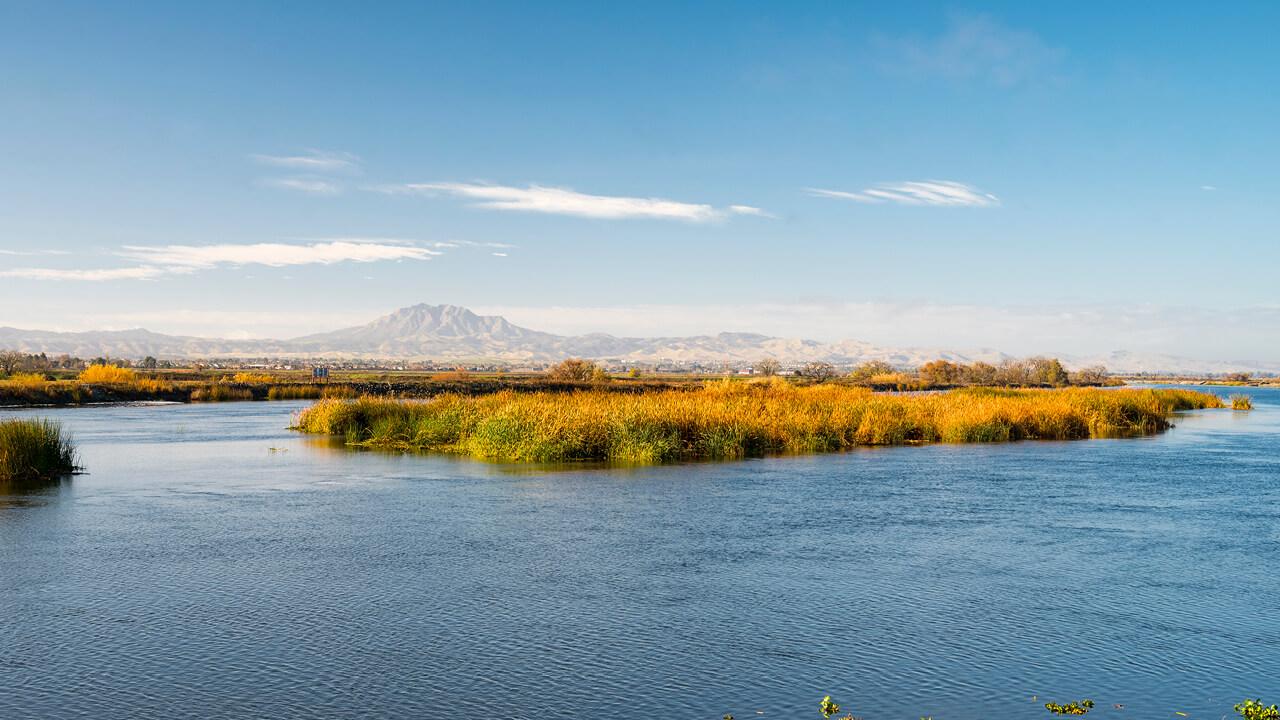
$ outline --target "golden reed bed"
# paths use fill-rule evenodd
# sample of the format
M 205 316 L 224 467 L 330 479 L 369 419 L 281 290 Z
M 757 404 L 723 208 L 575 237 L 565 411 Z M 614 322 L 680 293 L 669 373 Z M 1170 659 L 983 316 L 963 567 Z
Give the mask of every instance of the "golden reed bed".
M 998 442 L 1029 439 L 1062 440 L 1146 435 L 1166 430 L 1175 411 L 1223 406 L 1216 396 L 1196 391 L 1156 389 L 1067 389 L 1045 390 L 967 389 L 935 394 L 893 395 L 833 384 L 799 386 L 779 380 L 749 383 L 721 381 L 693 391 L 665 391 L 634 395 L 591 391 L 520 394 L 505 392 L 479 397 L 444 396 L 418 401 L 369 398 L 322 400 L 299 414 L 295 427 L 304 432 L 344 436 L 350 444 L 408 451 L 439 451 L 501 461 L 536 462 L 591 460 L 642 463 L 698 458 L 731 458 L 779 453 L 809 453 L 837 451 L 855 447 L 932 443 Z

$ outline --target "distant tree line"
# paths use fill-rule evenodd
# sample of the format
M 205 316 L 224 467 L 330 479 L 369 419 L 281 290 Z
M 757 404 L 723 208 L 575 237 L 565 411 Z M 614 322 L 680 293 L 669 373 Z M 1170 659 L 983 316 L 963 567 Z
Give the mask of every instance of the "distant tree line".
M 916 370 L 915 375 L 921 383 L 930 386 L 1001 386 L 1034 387 L 1096 386 L 1108 384 L 1110 380 L 1107 369 L 1101 365 L 1083 368 L 1075 372 L 1069 372 L 1057 358 L 1038 356 L 1019 360 L 1008 360 L 995 365 L 980 361 L 968 364 L 939 359 L 925 364 Z M 853 372 L 855 379 L 869 379 L 867 370 L 860 367 Z M 884 372 L 885 363 L 871 369 L 872 375 Z
M 1051 386 L 1056 388 L 1071 385 L 1102 385 L 1108 382 L 1108 372 L 1104 366 L 1095 366 L 1084 368 L 1074 373 L 1069 373 L 1057 358 L 1033 357 L 1022 360 L 1010 360 L 997 365 L 981 362 L 970 364 L 957 363 L 945 360 L 935 360 L 920 367 L 918 373 L 921 380 L 934 385 Z
M 845 377 L 854 383 L 875 386 L 889 385 L 915 389 L 926 389 L 932 387 L 981 386 L 1050 387 L 1107 385 L 1112 382 L 1105 367 L 1099 366 L 1088 367 L 1069 373 L 1057 358 L 1033 357 L 1021 360 L 1007 360 L 997 365 L 981 362 L 966 364 L 941 359 L 930 362 L 917 369 L 898 368 L 884 361 L 872 361 L 856 366 Z M 568 382 L 607 382 L 610 378 L 609 374 L 593 361 L 571 357 L 551 367 L 545 372 L 549 379 Z M 842 372 L 829 362 L 811 361 L 796 369 L 793 375 L 810 381 L 823 382 L 839 378 Z M 753 374 L 768 377 L 780 374 L 783 366 L 777 359 L 765 358 L 753 364 Z M 632 372 L 632 377 L 639 377 L 639 372 Z
M 34 354 L 29 354 L 14 350 L 2 350 L 0 354 L 0 372 L 9 375 L 20 372 L 43 372 L 60 370 L 80 371 L 90 363 L 82 359 L 65 354 L 50 357 L 44 353 Z
M 32 354 L 14 350 L 0 350 L 0 375 L 7 377 L 16 373 L 55 373 L 59 371 L 79 372 L 92 365 L 112 365 L 129 368 L 154 369 L 175 367 L 170 361 L 162 361 L 150 356 L 136 362 L 125 359 L 102 357 L 84 359 L 66 354 L 50 356 L 45 353 Z
M 847 381 L 872 386 L 888 385 L 923 389 L 933 387 L 979 386 L 1053 387 L 1106 385 L 1112 382 L 1105 366 L 1091 366 L 1069 373 L 1057 358 L 1033 357 L 1021 360 L 1008 360 L 996 365 L 984 362 L 968 364 L 939 359 L 914 369 L 896 367 L 884 361 L 871 361 L 856 366 L 846 375 Z M 813 360 L 794 371 L 796 376 L 814 381 L 821 382 L 839 377 L 840 373 L 832 364 Z M 754 363 L 754 375 L 772 376 L 781 373 L 780 362 L 770 358 Z

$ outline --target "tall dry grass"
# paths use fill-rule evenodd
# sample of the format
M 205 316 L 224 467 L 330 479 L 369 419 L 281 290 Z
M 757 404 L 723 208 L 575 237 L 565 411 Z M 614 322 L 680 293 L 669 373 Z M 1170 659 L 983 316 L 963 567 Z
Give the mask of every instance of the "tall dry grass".
M 139 379 L 137 372 L 129 368 L 124 368 L 113 365 L 99 364 L 93 364 L 85 368 L 79 375 L 77 379 L 82 382 L 89 383 L 130 383 Z
M 0 483 L 19 483 L 54 478 L 76 471 L 76 453 L 72 442 L 56 421 L 37 419 L 13 419 L 0 421 Z
M 142 375 L 133 369 L 104 364 L 94 364 L 85 368 L 70 385 L 105 385 L 117 390 L 125 390 L 137 393 L 148 393 L 152 394 L 173 391 L 174 383 L 152 377 Z
M 300 383 L 296 384 L 289 384 L 273 385 L 268 389 L 267 398 L 271 400 L 283 400 L 329 398 L 353 398 L 358 395 L 354 389 L 346 385 L 325 385 L 310 383 Z
M 213 402 L 242 401 L 254 399 L 253 392 L 249 387 L 233 385 L 222 383 L 216 383 L 193 389 L 189 396 L 191 402 Z
M 266 373 L 254 372 L 237 372 L 231 378 L 231 382 L 239 384 L 262 384 L 274 382 L 274 376 Z
M 0 381 L 0 383 L 10 388 L 31 390 L 43 387 L 47 381 L 45 376 L 41 373 L 21 372 L 16 372 L 5 379 Z
M 107 385 L 142 393 L 157 393 L 169 391 L 174 387 L 173 383 L 155 378 L 141 375 L 133 369 L 120 367 L 113 365 L 95 364 L 87 367 L 77 376 L 76 381 L 83 384 L 90 384 Z
M 320 386 L 312 384 L 282 384 L 269 386 L 267 396 L 269 400 L 315 399 L 322 397 L 323 390 Z
M 1015 390 L 967 389 L 935 394 L 880 395 L 863 388 L 834 385 L 797 386 L 781 381 L 744 384 L 725 381 L 694 391 L 664 391 L 631 395 L 600 391 L 513 393 L 508 391 L 480 397 L 445 395 L 423 401 L 379 399 L 323 400 L 299 414 L 295 427 L 305 432 L 340 435 L 353 444 L 407 450 L 441 451 L 507 461 L 605 460 L 623 462 L 658 462 L 686 458 L 729 458 L 767 454 L 827 452 L 861 446 L 1134 436 L 1164 431 L 1175 411 L 1222 406 L 1214 395 L 1184 390 L 1105 390 L 1093 389 Z

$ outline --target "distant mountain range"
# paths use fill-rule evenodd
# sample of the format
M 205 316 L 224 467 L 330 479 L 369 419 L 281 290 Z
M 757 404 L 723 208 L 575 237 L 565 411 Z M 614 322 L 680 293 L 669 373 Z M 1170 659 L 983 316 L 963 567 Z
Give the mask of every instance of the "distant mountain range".
M 151 356 L 163 359 L 234 358 L 388 359 L 525 363 L 545 363 L 573 357 L 641 363 L 703 364 L 724 363 L 744 365 L 763 358 L 775 358 L 787 364 L 817 360 L 848 366 L 878 359 L 900 367 L 914 367 L 938 358 L 961 362 L 985 361 L 995 364 L 1012 356 L 990 349 L 964 351 L 924 348 L 889 348 L 849 339 L 830 343 L 746 333 L 728 333 L 683 337 L 635 338 L 596 333 L 576 336 L 558 335 L 519 327 L 498 316 L 480 316 L 461 306 L 420 304 L 401 309 L 363 325 L 285 340 L 239 340 L 167 335 L 140 329 L 117 331 L 60 332 L 0 328 L 0 349 L 16 349 L 31 353 L 68 354 L 86 358 L 101 356 L 136 358 Z M 1114 372 L 1278 372 L 1280 364 L 1210 362 L 1170 356 L 1116 352 L 1098 357 L 1061 357 L 1070 367 L 1103 364 Z

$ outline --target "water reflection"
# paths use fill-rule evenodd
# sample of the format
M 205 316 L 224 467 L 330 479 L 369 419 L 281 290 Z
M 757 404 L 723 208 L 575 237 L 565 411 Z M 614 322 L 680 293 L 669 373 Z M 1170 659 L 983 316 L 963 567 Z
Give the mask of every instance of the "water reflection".
M 69 474 L 61 477 L 49 477 L 20 480 L 8 480 L 0 479 L 0 509 L 8 507 L 26 507 L 37 504 L 42 504 L 57 496 L 64 488 L 70 485 L 73 475 Z

